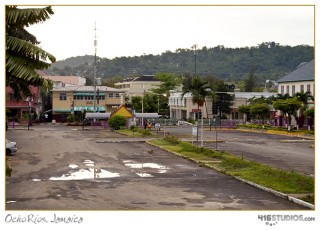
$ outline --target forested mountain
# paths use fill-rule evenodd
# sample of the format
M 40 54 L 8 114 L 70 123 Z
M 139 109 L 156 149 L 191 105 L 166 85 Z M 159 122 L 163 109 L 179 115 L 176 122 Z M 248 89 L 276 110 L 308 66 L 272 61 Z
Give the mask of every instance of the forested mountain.
M 302 62 L 307 62 L 314 59 L 314 46 L 301 45 L 292 47 L 273 42 L 264 42 L 257 46 L 238 48 L 227 48 L 221 45 L 213 48 L 204 47 L 198 50 L 195 58 L 194 50 L 190 49 L 183 49 L 179 48 L 175 52 L 167 51 L 159 55 L 146 55 L 131 57 L 118 57 L 111 60 L 106 58 L 101 58 L 97 57 L 97 77 L 108 78 L 118 76 L 123 77 L 127 77 L 135 75 L 151 74 L 155 74 L 159 72 L 181 74 L 189 73 L 194 74 L 195 70 L 195 59 L 197 73 L 201 76 L 215 76 L 227 81 L 237 81 L 242 80 L 249 75 L 250 70 L 254 69 L 254 73 L 261 85 L 267 79 L 272 80 L 276 80 L 285 74 L 292 71 Z M 94 56 L 86 55 L 87 56 L 74 57 L 54 63 L 48 70 L 49 74 L 56 75 L 77 75 L 92 78 L 93 74 L 93 66 Z

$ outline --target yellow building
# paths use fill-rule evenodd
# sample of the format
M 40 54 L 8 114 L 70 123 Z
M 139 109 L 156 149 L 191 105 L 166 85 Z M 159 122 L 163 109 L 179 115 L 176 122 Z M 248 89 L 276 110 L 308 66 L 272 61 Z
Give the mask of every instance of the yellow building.
M 133 96 L 141 96 L 145 93 L 151 92 L 151 89 L 157 88 L 159 87 L 161 83 L 159 80 L 155 79 L 154 75 L 143 75 L 143 76 L 132 78 L 125 79 L 120 82 L 115 83 L 115 86 L 120 89 L 124 90 L 124 91 L 129 98 Z
M 124 101 L 123 97 L 124 91 L 122 90 L 104 86 L 96 86 L 96 104 L 94 105 L 94 87 L 92 86 L 72 86 L 68 87 L 57 88 L 52 90 L 52 108 L 53 120 L 65 122 L 68 115 L 81 113 L 81 110 L 86 110 L 87 113 L 94 112 L 94 106 L 96 108 L 96 112 L 101 113 L 110 113 L 116 110 Z

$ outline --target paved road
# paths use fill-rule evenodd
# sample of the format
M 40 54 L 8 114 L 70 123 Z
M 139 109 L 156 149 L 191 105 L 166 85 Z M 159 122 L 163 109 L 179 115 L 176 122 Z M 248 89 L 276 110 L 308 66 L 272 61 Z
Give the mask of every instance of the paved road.
M 212 142 L 216 140 L 216 134 L 214 130 L 205 129 L 204 132 L 204 146 L 213 149 L 224 150 L 239 156 L 242 156 L 247 159 L 266 164 L 285 170 L 294 171 L 311 176 L 314 176 L 315 161 L 315 153 L 314 148 L 309 147 L 314 144 L 314 140 L 301 137 L 269 134 L 265 133 L 242 131 L 238 130 L 226 129 L 218 130 L 217 137 L 218 143 Z M 168 128 L 169 134 L 173 134 L 182 137 L 180 138 L 190 139 L 191 127 L 187 126 L 180 127 L 176 127 Z
M 97 140 L 111 138 L 118 140 L 123 137 L 108 131 L 87 131 L 75 130 L 62 126 L 41 126 L 26 130 L 11 130 L 7 131 L 7 137 L 17 142 L 19 148 L 17 155 L 9 157 L 13 172 L 12 177 L 6 179 L 6 210 L 299 210 L 305 208 L 241 182 L 213 170 L 201 167 L 191 162 L 142 142 L 97 143 Z

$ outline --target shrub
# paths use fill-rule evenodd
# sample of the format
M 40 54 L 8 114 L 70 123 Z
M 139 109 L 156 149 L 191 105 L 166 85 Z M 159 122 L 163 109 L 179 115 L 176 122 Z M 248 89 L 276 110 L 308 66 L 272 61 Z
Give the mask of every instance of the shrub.
M 138 130 L 138 128 L 136 126 L 132 125 L 131 125 L 129 129 L 133 132 L 137 132 Z
M 115 130 L 119 130 L 120 128 L 121 127 L 126 125 L 126 118 L 123 116 L 119 115 L 115 115 L 113 116 L 109 119 L 108 124 L 111 128 Z
M 172 144 L 179 144 L 180 142 L 179 138 L 176 137 L 171 135 L 167 135 L 164 139 Z
M 70 122 L 74 122 L 75 120 L 75 116 L 73 115 L 68 115 L 67 117 L 67 121 Z
M 145 136 L 151 135 L 151 132 L 147 129 L 141 129 L 143 130 L 139 130 L 139 134 L 140 133 Z

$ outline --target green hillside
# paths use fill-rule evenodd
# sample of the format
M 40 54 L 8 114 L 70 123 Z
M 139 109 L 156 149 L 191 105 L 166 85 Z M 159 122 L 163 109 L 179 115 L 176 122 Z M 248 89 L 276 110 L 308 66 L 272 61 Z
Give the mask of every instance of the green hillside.
M 196 65 L 197 73 L 201 76 L 215 76 L 227 81 L 236 81 L 241 80 L 248 76 L 252 65 L 256 76 L 261 85 L 267 79 L 272 80 L 276 80 L 285 74 L 293 70 L 302 62 L 307 62 L 314 59 L 314 46 L 301 45 L 292 47 L 273 42 L 264 42 L 257 46 L 238 48 L 228 48 L 220 45 L 213 48 L 203 47 L 197 51 L 196 60 Z M 160 72 L 164 72 L 175 73 L 179 75 L 187 73 L 195 73 L 195 59 L 194 50 L 178 48 L 175 52 L 168 51 L 164 52 L 160 55 L 146 55 L 131 57 L 118 57 L 111 60 L 106 58 L 97 58 L 97 77 L 108 78 L 117 76 L 124 77 L 128 77 L 133 75 L 154 74 Z M 94 56 L 87 55 L 85 56 L 72 57 L 62 61 L 53 64 L 47 71 L 53 75 L 77 75 L 85 77 L 92 78 L 93 74 L 93 66 Z

